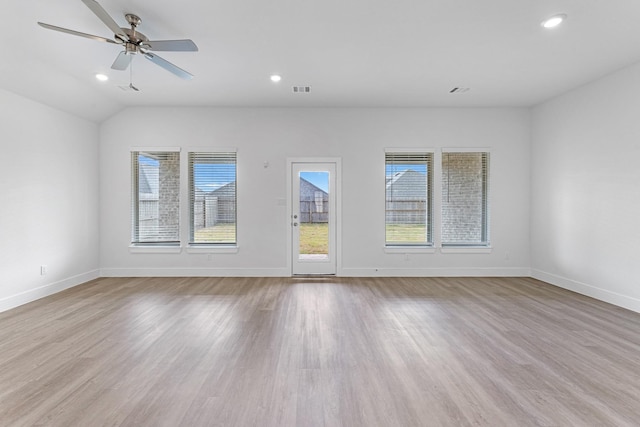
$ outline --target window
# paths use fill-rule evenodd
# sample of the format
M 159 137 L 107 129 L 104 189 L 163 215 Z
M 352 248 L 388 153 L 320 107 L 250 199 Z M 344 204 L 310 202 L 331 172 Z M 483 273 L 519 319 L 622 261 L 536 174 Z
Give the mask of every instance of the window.
M 386 207 L 385 214 L 386 236 L 385 241 L 387 246 L 429 246 L 433 245 L 432 232 L 432 211 L 433 153 L 423 152 L 386 152 L 385 157 L 385 166 L 386 184 L 385 199 Z
M 132 167 L 132 233 L 131 240 L 133 245 L 179 245 L 179 210 L 180 188 L 179 182 L 180 168 L 180 151 L 133 151 L 131 155 Z
M 489 217 L 488 194 L 489 162 L 489 152 L 443 152 L 442 157 L 442 246 L 489 246 Z
M 201 244 L 236 245 L 236 208 L 237 204 L 236 175 L 236 152 L 190 152 L 188 157 L 189 173 L 190 238 L 190 244 L 195 245 Z

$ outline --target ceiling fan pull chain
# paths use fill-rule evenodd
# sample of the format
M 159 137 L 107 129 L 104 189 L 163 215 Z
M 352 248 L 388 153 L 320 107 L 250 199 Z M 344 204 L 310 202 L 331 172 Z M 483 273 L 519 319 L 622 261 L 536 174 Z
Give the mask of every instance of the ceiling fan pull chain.
M 129 87 L 133 90 L 135 91 L 139 91 L 139 89 L 133 85 L 132 80 L 133 82 L 133 62 L 134 64 L 133 57 L 130 64 L 130 83 Z

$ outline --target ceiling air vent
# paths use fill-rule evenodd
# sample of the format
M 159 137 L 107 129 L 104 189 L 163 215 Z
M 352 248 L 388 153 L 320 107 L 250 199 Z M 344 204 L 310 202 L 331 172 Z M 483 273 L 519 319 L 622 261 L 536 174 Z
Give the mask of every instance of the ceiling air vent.
M 292 87 L 293 93 L 310 93 L 311 87 L 309 86 L 294 86 Z
M 456 93 L 464 93 L 469 91 L 470 89 L 471 88 L 463 87 L 454 87 L 448 92 L 453 94 Z

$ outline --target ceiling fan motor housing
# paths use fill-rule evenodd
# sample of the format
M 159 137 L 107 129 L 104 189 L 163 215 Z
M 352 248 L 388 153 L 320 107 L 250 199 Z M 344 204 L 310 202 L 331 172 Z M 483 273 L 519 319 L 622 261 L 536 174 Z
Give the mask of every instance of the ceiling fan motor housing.
M 145 42 L 149 39 L 143 34 L 132 29 L 122 28 L 123 32 L 129 37 L 129 41 L 124 41 L 127 54 L 134 54 L 139 52 L 139 47 Z

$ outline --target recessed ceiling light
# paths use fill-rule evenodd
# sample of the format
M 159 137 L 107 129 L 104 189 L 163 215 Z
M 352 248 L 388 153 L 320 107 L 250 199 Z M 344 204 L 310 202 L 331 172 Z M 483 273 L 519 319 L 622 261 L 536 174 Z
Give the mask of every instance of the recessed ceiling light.
M 108 81 L 109 77 L 107 75 L 103 74 L 96 74 L 95 76 L 98 81 L 104 82 Z
M 280 75 L 277 75 L 275 74 L 270 76 L 270 80 L 275 83 L 279 82 L 282 79 Z
M 541 25 L 545 28 L 552 28 L 556 27 L 562 23 L 563 21 L 567 19 L 567 15 L 565 14 L 558 14 L 551 17 L 544 21 L 543 21 Z

